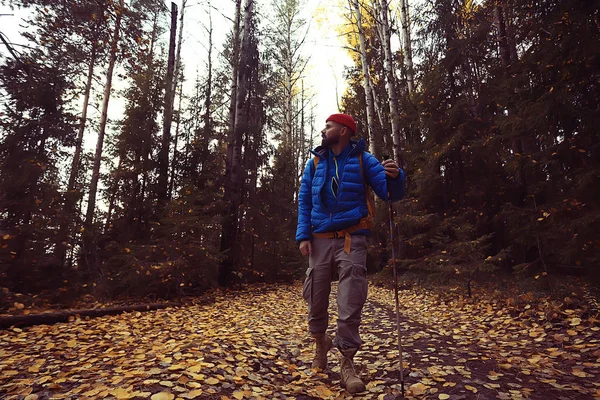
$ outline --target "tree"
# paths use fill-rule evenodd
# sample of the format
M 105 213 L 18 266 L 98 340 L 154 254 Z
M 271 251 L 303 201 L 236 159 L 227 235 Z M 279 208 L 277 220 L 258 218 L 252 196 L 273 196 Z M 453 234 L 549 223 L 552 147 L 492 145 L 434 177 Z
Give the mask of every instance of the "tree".
M 171 3 L 171 23 L 167 70 L 165 82 L 165 93 L 163 123 L 163 132 L 160 151 L 158 157 L 159 170 L 158 175 L 158 197 L 159 205 L 163 206 L 168 197 L 168 183 L 169 161 L 171 138 L 171 129 L 173 113 L 173 104 L 175 89 L 173 83 L 173 79 L 175 64 L 175 53 L 177 25 L 177 7 L 175 3 Z
M 237 242 L 239 218 L 238 214 L 242 199 L 243 177 L 242 152 L 242 137 L 248 128 L 248 85 L 253 69 L 257 68 L 256 62 L 252 62 L 250 51 L 251 38 L 254 33 L 252 30 L 253 0 L 246 0 L 244 8 L 244 25 L 242 39 L 242 43 L 240 47 L 240 59 L 237 74 L 236 103 L 233 130 L 229 132 L 228 138 L 226 164 L 224 201 L 227 207 L 222 219 L 221 250 L 223 257 L 219 271 L 219 286 L 230 286 L 236 260 L 237 251 L 239 244 Z

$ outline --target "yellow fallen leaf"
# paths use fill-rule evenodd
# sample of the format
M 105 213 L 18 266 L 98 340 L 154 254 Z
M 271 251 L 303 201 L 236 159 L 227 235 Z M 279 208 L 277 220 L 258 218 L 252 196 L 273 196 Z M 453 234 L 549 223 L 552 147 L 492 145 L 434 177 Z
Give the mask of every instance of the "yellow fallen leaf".
M 23 400 L 38 400 L 38 395 L 36 394 L 30 394 L 26 396 L 25 396 Z
M 168 392 L 161 392 L 154 394 L 151 396 L 151 400 L 172 400 L 176 397 L 174 395 Z
M 477 388 L 474 387 L 469 385 L 465 385 L 465 388 L 470 391 L 474 393 L 477 393 L 478 392 Z
M 194 399 L 199 396 L 203 393 L 203 390 L 201 389 L 195 389 L 182 396 L 188 399 Z
M 447 394 L 439 394 L 438 397 L 440 400 L 446 400 L 450 398 L 451 397 Z
M 580 325 L 581 321 L 581 319 L 579 318 L 573 318 L 571 321 L 570 325 L 573 326 L 575 326 Z
M 215 378 L 211 377 L 205 380 L 206 383 L 210 385 L 215 385 L 219 383 L 219 380 Z
M 578 377 L 584 378 L 588 376 L 587 375 L 584 371 L 579 370 L 575 370 L 571 373 L 574 375 Z
M 114 396 L 119 400 L 123 400 L 130 399 L 134 397 L 134 394 L 132 393 L 128 390 L 122 388 L 118 388 L 116 389 L 109 392 L 109 393 Z
M 72 340 L 67 341 L 67 346 L 70 347 L 75 347 L 77 343 L 75 339 L 70 339 Z
M 567 334 L 570 336 L 574 336 L 577 335 L 577 331 L 573 330 L 567 330 Z
M 418 383 L 411 385 L 409 388 L 410 393 L 414 395 L 421 395 L 425 393 L 427 391 L 428 387 L 421 383 Z
M 232 394 L 234 398 L 238 400 L 242 400 L 244 397 L 244 392 L 242 391 L 236 391 Z
M 198 364 L 193 366 L 189 368 L 188 367 L 188 372 L 189 371 L 193 373 L 198 373 L 202 368 L 203 367 Z

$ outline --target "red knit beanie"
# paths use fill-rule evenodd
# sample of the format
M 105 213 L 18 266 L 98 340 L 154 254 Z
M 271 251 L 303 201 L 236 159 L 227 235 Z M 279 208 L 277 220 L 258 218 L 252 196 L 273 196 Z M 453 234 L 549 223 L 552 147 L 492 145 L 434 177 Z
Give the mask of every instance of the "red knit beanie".
M 349 115 L 343 114 L 331 114 L 326 120 L 326 122 L 331 121 L 333 121 L 341 124 L 352 130 L 352 134 L 356 134 L 356 123 L 353 118 Z

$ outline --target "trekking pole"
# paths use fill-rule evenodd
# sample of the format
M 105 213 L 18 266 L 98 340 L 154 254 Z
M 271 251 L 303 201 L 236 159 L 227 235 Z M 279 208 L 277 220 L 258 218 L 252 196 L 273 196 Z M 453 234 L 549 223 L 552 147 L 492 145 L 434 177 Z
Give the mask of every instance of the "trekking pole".
M 400 329 L 399 299 L 398 288 L 398 279 L 396 267 L 396 263 L 394 245 L 394 235 L 393 210 L 392 203 L 390 200 L 389 205 L 389 223 L 390 235 L 392 251 L 392 261 L 394 282 L 395 296 L 395 302 L 396 320 L 399 356 L 400 366 L 400 371 L 401 393 L 403 398 L 405 393 L 404 384 L 403 352 Z

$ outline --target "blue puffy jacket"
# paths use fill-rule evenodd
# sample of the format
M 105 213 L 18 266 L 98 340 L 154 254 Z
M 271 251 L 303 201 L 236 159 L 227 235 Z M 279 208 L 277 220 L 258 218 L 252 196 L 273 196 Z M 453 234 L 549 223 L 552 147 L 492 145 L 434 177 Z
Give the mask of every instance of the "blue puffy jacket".
M 363 139 L 359 141 L 350 141 L 350 151 L 344 151 L 339 155 L 346 154 L 346 159 L 338 160 L 340 181 L 337 197 L 334 201 L 323 201 L 331 184 L 328 180 L 329 158 L 328 150 L 318 146 L 312 153 L 320 159 L 315 172 L 313 159 L 308 161 L 303 174 L 299 195 L 298 225 L 296 235 L 296 241 L 311 240 L 313 232 L 319 233 L 336 231 L 346 229 L 359 223 L 362 218 L 368 216 L 368 210 L 363 179 L 360 169 L 358 154 L 362 152 L 364 175 L 366 182 L 373 190 L 377 196 L 387 202 L 389 193 L 391 201 L 399 201 L 404 195 L 404 174 L 401 169 L 398 177 L 394 179 L 386 178 L 384 168 L 376 158 L 366 151 Z M 369 230 L 359 230 L 352 234 L 369 235 Z

